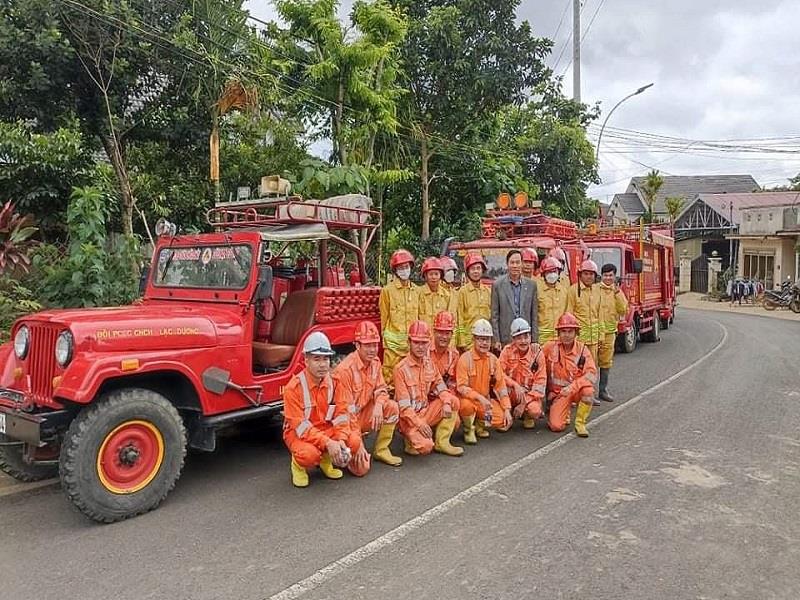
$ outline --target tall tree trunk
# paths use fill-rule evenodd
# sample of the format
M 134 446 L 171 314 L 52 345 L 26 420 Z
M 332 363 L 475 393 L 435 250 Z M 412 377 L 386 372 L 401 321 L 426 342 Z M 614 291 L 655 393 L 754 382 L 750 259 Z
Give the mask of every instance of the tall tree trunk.
M 430 223 L 432 212 L 430 205 L 429 194 L 430 179 L 428 174 L 429 168 L 429 162 L 431 155 L 429 151 L 426 133 L 423 130 L 420 141 L 420 150 L 421 168 L 420 172 L 421 184 L 421 198 L 422 202 L 421 211 L 422 222 L 421 227 L 421 240 L 428 240 L 430 236 Z
M 124 235 L 129 236 L 133 235 L 133 229 L 132 224 L 134 203 L 133 194 L 128 173 L 123 157 L 122 149 L 114 133 L 102 136 L 102 142 L 105 150 L 112 164 L 119 188 L 122 206 L 122 226 Z
M 219 161 L 219 147 L 220 143 L 219 122 L 220 117 L 218 108 L 215 106 L 212 110 L 211 116 L 212 118 L 212 127 L 209 140 L 210 160 L 210 178 L 214 187 L 214 196 L 215 204 L 221 202 L 221 191 Z
M 334 141 L 341 167 L 347 165 L 347 149 L 343 139 L 342 123 L 343 119 L 343 110 L 345 90 L 344 84 L 340 82 L 337 94 L 337 98 L 334 115 L 333 131 L 334 137 Z

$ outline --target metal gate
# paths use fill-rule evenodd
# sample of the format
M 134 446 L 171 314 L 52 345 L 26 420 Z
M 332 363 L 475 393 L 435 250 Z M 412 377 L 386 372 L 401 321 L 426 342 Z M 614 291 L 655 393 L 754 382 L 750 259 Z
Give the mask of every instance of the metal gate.
M 704 254 L 703 254 L 691 261 L 691 281 L 690 288 L 692 292 L 697 292 L 705 294 L 708 292 L 708 279 L 709 275 L 708 266 L 708 257 Z

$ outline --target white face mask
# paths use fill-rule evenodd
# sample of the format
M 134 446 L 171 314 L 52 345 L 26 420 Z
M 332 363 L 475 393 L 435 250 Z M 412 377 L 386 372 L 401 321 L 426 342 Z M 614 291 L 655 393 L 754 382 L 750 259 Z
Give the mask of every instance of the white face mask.
M 549 272 L 545 274 L 545 281 L 550 284 L 554 284 L 558 281 L 559 277 L 558 273 L 554 272 Z
M 444 277 L 445 282 L 449 283 L 453 283 L 455 280 L 455 271 L 451 270 L 449 270 L 445 272 Z
M 411 267 L 404 267 L 397 269 L 396 274 L 399 279 L 403 281 L 407 281 L 410 277 L 411 273 Z

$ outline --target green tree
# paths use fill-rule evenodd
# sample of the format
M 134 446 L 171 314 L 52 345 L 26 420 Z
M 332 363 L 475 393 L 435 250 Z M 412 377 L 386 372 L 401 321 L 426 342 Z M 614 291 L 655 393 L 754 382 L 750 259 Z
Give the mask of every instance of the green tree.
M 664 182 L 663 175 L 662 177 L 657 169 L 652 169 L 646 176 L 644 182 L 641 187 L 641 192 L 644 197 L 646 210 L 642 218 L 648 223 L 653 221 L 656 198 Z
M 670 222 L 673 226 L 677 217 L 680 213 L 685 205 L 685 198 L 677 196 L 670 196 L 665 199 L 665 207 L 670 219 Z

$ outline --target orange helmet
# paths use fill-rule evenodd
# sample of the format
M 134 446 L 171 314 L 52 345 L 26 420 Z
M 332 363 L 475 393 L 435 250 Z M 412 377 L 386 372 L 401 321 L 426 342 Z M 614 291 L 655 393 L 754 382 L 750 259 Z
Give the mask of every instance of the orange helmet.
M 408 330 L 408 336 L 411 341 L 430 341 L 431 337 L 431 333 L 428 325 L 425 321 L 417 320 L 411 323 Z
M 447 257 L 441 257 L 440 260 L 442 267 L 445 271 L 451 270 L 458 271 L 458 266 L 454 259 Z
M 390 268 L 394 269 L 398 267 L 403 264 L 409 263 L 413 265 L 415 260 L 413 255 L 408 251 L 404 249 L 398 249 L 391 255 L 390 262 Z
M 562 263 L 566 263 L 567 258 L 566 254 L 562 248 L 555 247 L 550 250 L 548 254 L 549 257 L 554 258 Z
M 569 312 L 564 312 L 561 316 L 558 321 L 555 330 L 569 329 L 573 329 L 578 330 L 580 326 L 577 319 L 573 314 Z
M 591 260 L 587 259 L 582 262 L 580 268 L 580 272 L 589 271 L 594 273 L 595 275 L 599 275 L 599 271 L 597 266 L 595 262 Z
M 441 259 L 434 257 L 429 257 L 424 260 L 422 265 L 421 272 L 423 277 L 427 271 L 434 270 L 441 270 L 443 275 L 444 269 Z
M 533 248 L 523 248 L 521 251 L 522 257 L 522 261 L 527 262 L 531 262 L 538 263 L 538 256 L 536 252 Z
M 436 314 L 433 325 L 434 330 L 454 332 L 455 326 L 455 319 L 452 313 L 445 310 Z
M 380 342 L 380 334 L 375 324 L 370 321 L 362 321 L 357 325 L 355 332 L 355 341 L 363 344 L 376 343 Z
M 542 273 L 546 273 L 555 271 L 559 271 L 561 269 L 561 265 L 556 258 L 548 257 L 543 260 L 541 264 L 540 269 Z
M 482 255 L 472 253 L 474 254 L 468 254 L 465 260 L 465 270 L 469 270 L 473 266 L 476 264 L 480 264 L 483 268 L 484 272 L 488 269 L 485 261 Z

